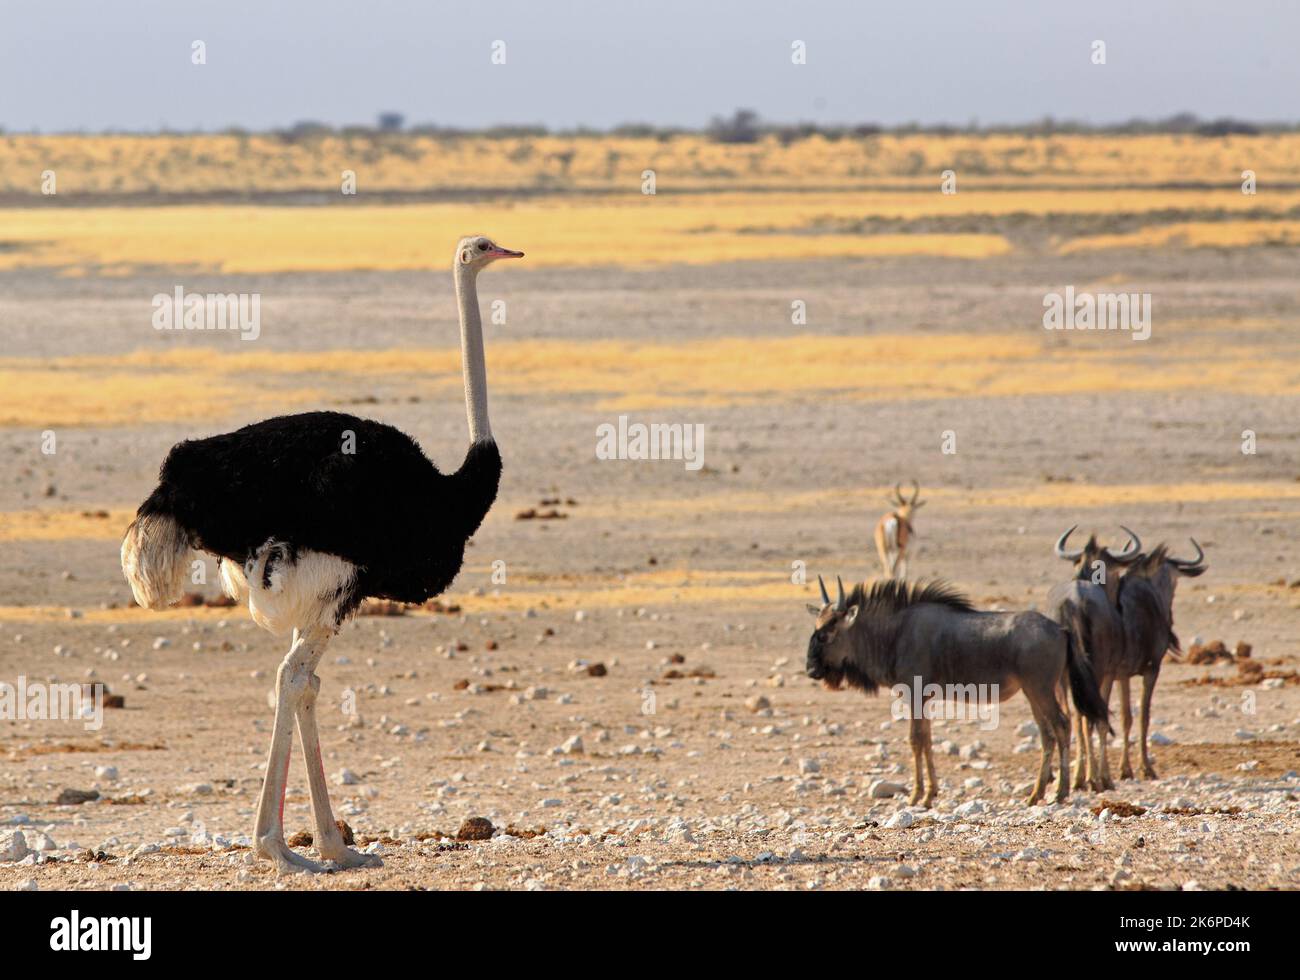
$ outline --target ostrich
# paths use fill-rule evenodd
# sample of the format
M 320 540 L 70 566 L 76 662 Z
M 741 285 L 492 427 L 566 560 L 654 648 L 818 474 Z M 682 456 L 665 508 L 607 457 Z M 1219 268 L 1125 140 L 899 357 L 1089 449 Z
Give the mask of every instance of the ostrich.
M 439 471 L 410 436 L 388 425 L 336 412 L 316 412 L 272 418 L 229 433 L 176 444 L 162 464 L 159 485 L 140 507 L 123 540 L 120 562 L 138 605 L 156 610 L 179 599 L 192 549 L 219 556 L 223 590 L 238 601 L 246 597 L 253 620 L 275 634 L 292 633 L 291 646 L 277 672 L 275 719 L 254 834 L 256 854 L 273 862 L 280 873 L 377 866 L 380 859 L 347 848 L 331 814 L 314 709 L 321 682 L 315 672 L 330 638 L 367 596 L 419 603 L 445 590 L 461 568 L 466 541 L 476 531 L 497 496 L 502 463 L 488 421 L 486 371 L 475 277 L 494 260 L 523 256 L 477 235 L 459 241 L 453 265 L 460 320 L 463 376 L 471 444 L 461 468 L 450 475 Z M 283 805 L 295 720 L 306 762 L 320 864 L 291 851 L 284 840 Z

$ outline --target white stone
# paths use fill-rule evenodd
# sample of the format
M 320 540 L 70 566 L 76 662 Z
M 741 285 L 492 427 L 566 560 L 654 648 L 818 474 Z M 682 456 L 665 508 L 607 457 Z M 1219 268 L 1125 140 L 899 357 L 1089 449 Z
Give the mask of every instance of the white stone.
M 0 862 L 16 862 L 21 860 L 29 854 L 30 850 L 23 832 L 19 830 L 0 833 Z
M 901 810 L 893 815 L 886 823 L 885 827 L 891 829 L 906 829 L 911 827 L 915 822 L 915 817 L 909 810 Z

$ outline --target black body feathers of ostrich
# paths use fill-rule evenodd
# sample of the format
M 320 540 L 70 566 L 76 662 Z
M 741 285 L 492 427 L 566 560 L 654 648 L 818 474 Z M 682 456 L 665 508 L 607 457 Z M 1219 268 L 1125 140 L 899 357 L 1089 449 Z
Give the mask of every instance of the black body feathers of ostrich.
M 139 516 L 170 516 L 189 535 L 191 546 L 243 565 L 269 539 L 341 557 L 357 567 L 357 576 L 345 605 L 352 608 L 367 596 L 417 604 L 444 591 L 461 569 L 466 541 L 475 533 L 496 498 L 503 464 L 495 441 L 473 442 L 460 469 L 448 475 L 439 471 L 414 439 L 392 426 L 337 412 L 313 412 L 268 419 L 225 434 L 177 443 L 161 465 L 160 484 L 139 508 Z

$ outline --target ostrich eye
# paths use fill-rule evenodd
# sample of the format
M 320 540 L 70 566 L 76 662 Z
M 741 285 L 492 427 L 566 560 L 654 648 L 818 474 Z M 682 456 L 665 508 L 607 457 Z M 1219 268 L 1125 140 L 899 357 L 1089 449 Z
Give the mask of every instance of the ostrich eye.
M 487 251 L 489 247 L 487 243 L 480 242 L 478 246 L 480 251 Z

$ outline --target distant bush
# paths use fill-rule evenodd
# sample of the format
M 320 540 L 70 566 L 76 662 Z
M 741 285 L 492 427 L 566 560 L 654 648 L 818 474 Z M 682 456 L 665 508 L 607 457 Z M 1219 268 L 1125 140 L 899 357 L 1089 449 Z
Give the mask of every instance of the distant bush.
M 716 142 L 733 144 L 756 143 L 762 134 L 759 128 L 759 118 L 756 112 L 746 109 L 737 109 L 729 119 L 714 116 L 707 129 L 708 136 Z

